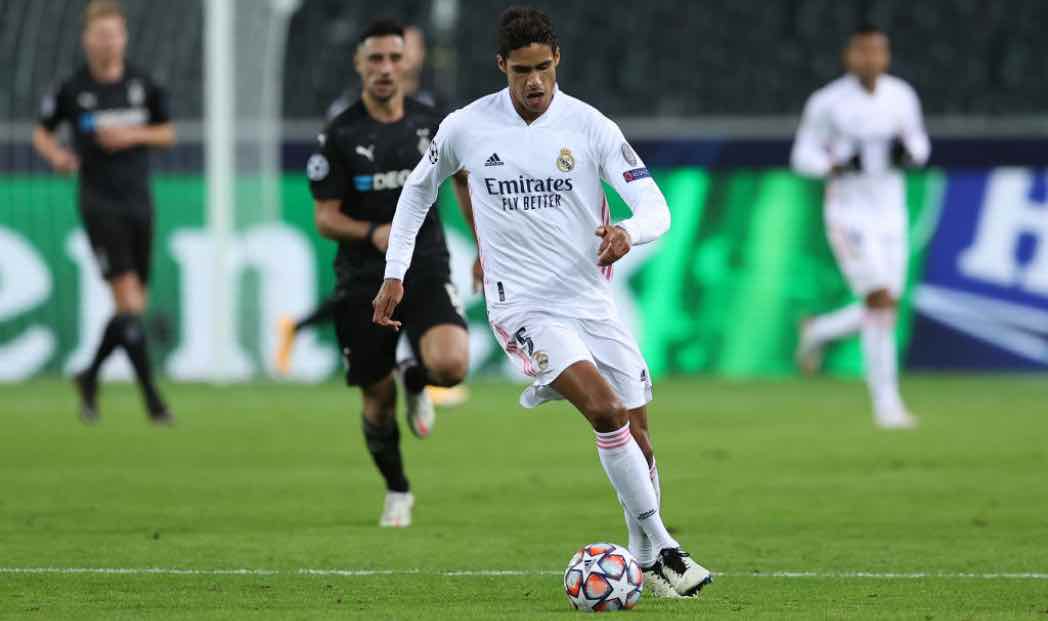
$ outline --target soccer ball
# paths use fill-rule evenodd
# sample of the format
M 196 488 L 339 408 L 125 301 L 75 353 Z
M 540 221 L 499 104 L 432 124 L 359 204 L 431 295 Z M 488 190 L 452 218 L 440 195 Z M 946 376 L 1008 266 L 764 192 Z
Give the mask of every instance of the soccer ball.
M 595 543 L 583 547 L 576 552 L 569 563 L 564 575 L 564 587 L 569 601 L 576 610 L 591 612 L 603 612 L 633 608 L 641 597 L 644 575 L 639 564 L 626 548 L 611 543 Z

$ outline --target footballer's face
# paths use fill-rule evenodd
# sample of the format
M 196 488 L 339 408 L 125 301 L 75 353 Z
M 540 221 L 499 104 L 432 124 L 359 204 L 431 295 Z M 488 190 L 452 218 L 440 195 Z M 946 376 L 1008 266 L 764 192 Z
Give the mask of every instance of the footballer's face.
M 552 100 L 556 78 L 556 71 L 560 58 L 559 49 L 554 50 L 549 44 L 532 43 L 529 46 L 512 50 L 506 59 L 497 54 L 497 62 L 500 70 L 506 74 L 510 93 L 515 107 L 520 114 L 529 122 L 535 120 L 547 110 Z
M 888 70 L 890 62 L 890 48 L 887 36 L 879 32 L 854 35 L 845 51 L 845 62 L 848 71 L 854 74 L 866 83 L 874 83 L 878 77 Z
M 127 32 L 125 19 L 118 15 L 104 15 L 90 19 L 83 32 L 82 42 L 89 64 L 99 66 L 107 66 L 124 59 L 127 43 Z
M 394 35 L 368 37 L 358 47 L 355 58 L 356 69 L 362 80 L 364 92 L 377 101 L 386 102 L 399 93 L 404 69 L 404 38 Z

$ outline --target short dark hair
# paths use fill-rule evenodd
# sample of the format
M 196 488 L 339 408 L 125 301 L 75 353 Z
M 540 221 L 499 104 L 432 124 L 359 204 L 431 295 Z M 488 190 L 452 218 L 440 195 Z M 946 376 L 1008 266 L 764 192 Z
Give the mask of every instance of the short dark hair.
M 373 20 L 361 34 L 358 40 L 358 45 L 363 44 L 369 37 L 394 36 L 404 37 L 404 26 L 400 21 L 392 17 L 380 17 Z
M 553 30 L 552 20 L 545 13 L 531 7 L 511 6 L 499 16 L 496 42 L 498 54 L 505 60 L 513 50 L 523 48 L 535 43 L 549 45 L 555 53 L 559 46 L 559 41 Z
M 865 36 L 876 34 L 885 34 L 883 30 L 877 25 L 871 22 L 862 22 L 853 30 L 851 35 L 852 37 Z

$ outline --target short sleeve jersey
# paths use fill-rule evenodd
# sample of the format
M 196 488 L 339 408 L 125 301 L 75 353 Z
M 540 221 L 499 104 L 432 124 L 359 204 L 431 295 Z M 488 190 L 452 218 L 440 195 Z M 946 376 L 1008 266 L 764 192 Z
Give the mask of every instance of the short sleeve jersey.
M 388 223 L 392 221 L 401 189 L 412 170 L 429 149 L 438 121 L 433 108 L 406 98 L 403 119 L 393 123 L 380 123 L 369 115 L 362 101 L 358 101 L 334 118 L 318 138 L 318 147 L 306 163 L 312 196 L 317 200 L 340 200 L 342 213 L 353 219 L 374 223 Z M 339 285 L 352 293 L 357 291 L 369 301 L 383 281 L 385 258 L 369 240 L 340 241 L 335 266 Z M 405 278 L 427 277 L 448 279 L 450 272 L 448 250 L 438 211 L 431 209 L 419 233 L 415 265 Z
M 79 176 L 81 209 L 151 210 L 149 183 L 149 149 L 141 145 L 111 153 L 104 150 L 97 141 L 97 130 L 109 127 L 129 127 L 168 123 L 171 119 L 167 93 L 139 68 L 128 64 L 120 81 L 104 83 L 95 80 L 85 65 L 43 98 L 38 123 L 51 132 L 64 122 L 71 126 L 75 149 L 81 161 Z

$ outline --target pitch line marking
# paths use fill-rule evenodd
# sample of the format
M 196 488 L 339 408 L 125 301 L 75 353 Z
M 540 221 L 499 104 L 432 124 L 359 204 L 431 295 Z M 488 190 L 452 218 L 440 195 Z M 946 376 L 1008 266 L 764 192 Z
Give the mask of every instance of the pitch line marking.
M 447 577 L 520 577 L 561 575 L 561 571 L 543 570 L 482 570 L 436 571 L 416 569 L 401 570 L 387 569 L 316 569 L 308 568 L 287 570 L 242 568 L 238 569 L 196 569 L 151 567 L 137 568 L 45 567 L 0 567 L 0 574 L 50 574 L 220 576 L 306 576 L 339 577 L 406 576 L 417 575 Z M 1048 580 L 1048 573 L 1034 572 L 993 572 L 979 573 L 957 572 L 876 572 L 854 571 L 776 571 L 772 572 L 715 572 L 714 577 L 741 578 L 802 578 L 825 579 L 915 579 Z

